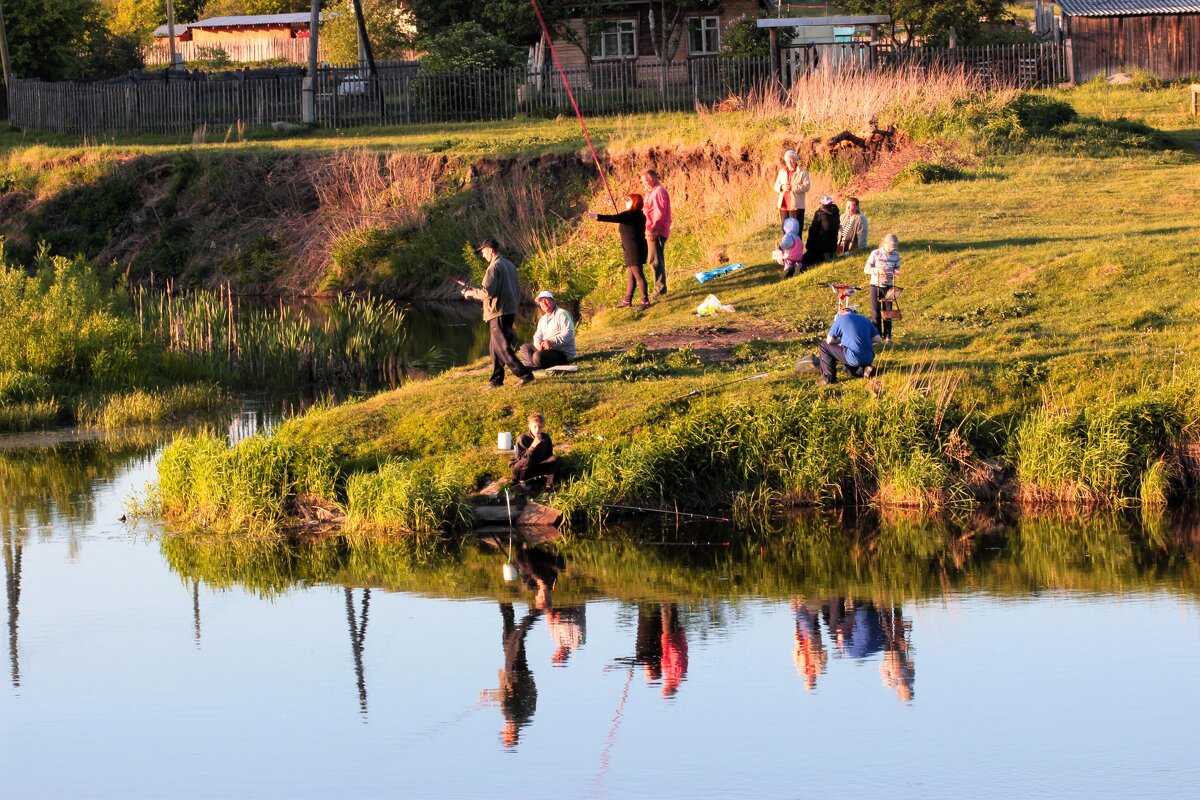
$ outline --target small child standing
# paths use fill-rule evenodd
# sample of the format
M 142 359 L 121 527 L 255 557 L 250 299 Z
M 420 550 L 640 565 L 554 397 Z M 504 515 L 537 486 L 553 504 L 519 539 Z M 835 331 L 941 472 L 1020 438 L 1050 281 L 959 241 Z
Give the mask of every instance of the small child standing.
M 793 218 L 789 218 L 783 221 L 783 236 L 772 256 L 775 261 L 781 265 L 784 277 L 792 277 L 795 272 L 800 269 L 803 255 L 803 242 L 799 234 L 799 221 Z
M 889 233 L 883 239 L 878 249 L 872 251 L 866 262 L 864 273 L 870 276 L 870 302 L 876 328 L 880 331 L 885 343 L 891 344 L 892 320 L 883 318 L 883 311 L 892 309 L 892 302 L 889 298 L 896 278 L 900 270 L 900 255 L 898 251 L 898 237 L 893 233 Z

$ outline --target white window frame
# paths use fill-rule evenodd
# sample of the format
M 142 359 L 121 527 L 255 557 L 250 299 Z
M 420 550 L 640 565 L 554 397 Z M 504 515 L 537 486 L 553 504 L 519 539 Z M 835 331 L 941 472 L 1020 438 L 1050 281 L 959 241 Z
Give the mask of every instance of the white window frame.
M 698 16 L 688 18 L 688 52 L 690 56 L 717 55 L 720 51 L 721 26 L 719 16 Z M 711 36 L 712 40 L 712 49 L 695 49 L 693 35 L 699 30 L 702 44 Z
M 637 44 L 638 32 L 637 20 L 633 18 L 627 19 L 607 19 L 589 23 L 588 36 L 588 47 L 592 61 L 611 61 L 635 59 L 639 56 Z M 632 53 L 623 52 L 622 41 L 626 36 L 632 47 Z M 609 52 L 610 43 L 613 51 Z M 594 47 L 598 41 L 599 47 Z

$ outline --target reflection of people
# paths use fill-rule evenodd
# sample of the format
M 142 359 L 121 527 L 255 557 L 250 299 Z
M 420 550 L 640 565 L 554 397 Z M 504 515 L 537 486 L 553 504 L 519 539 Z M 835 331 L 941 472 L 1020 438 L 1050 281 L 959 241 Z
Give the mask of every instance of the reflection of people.
M 567 310 L 557 306 L 554 295 L 548 291 L 542 291 L 537 296 L 535 301 L 542 314 L 538 322 L 532 344 L 521 345 L 519 357 L 523 364 L 532 369 L 541 369 L 568 364 L 575 356 L 575 321 Z
M 544 431 L 545 417 L 539 413 L 533 413 L 528 416 L 528 431 L 520 435 L 515 443 L 515 453 L 510 462 L 510 471 L 513 482 L 523 487 L 532 482 L 541 482 L 546 489 L 552 488 L 558 459 L 553 454 L 553 443 L 548 433 Z
M 680 685 L 686 678 L 688 666 L 688 646 L 685 632 L 680 621 L 676 604 L 671 603 L 661 605 L 662 627 L 661 639 L 662 643 L 662 670 L 663 680 L 662 693 L 664 697 L 673 697 L 677 692 Z
M 806 689 L 810 691 L 815 689 L 818 675 L 825 672 L 828 659 L 821 636 L 817 612 L 801 600 L 792 600 L 792 608 L 795 614 L 795 647 L 793 658 L 797 671 L 804 679 Z
M 503 384 L 505 365 L 510 369 L 523 386 L 534 380 L 532 372 L 518 360 L 513 350 L 515 317 L 519 309 L 519 288 L 516 268 L 511 261 L 501 255 L 497 241 L 493 238 L 488 238 L 481 243 L 478 250 L 489 263 L 481 288 L 466 288 L 462 293 L 465 298 L 480 300 L 483 304 L 483 318 L 490 331 L 489 349 L 492 359 L 493 368 L 489 384 L 493 388 Z
M 555 650 L 551 657 L 553 665 L 557 667 L 565 666 L 568 658 L 586 642 L 586 626 L 585 605 L 548 609 L 546 613 L 547 626 L 552 640 L 555 645 Z
M 503 645 L 505 660 L 504 668 L 499 671 L 499 688 L 497 692 L 505 724 L 501 734 L 502 741 L 507 748 L 515 747 L 519 741 L 520 729 L 530 723 L 536 709 L 537 691 L 532 672 L 529 668 L 525 648 L 525 637 L 541 612 L 530 609 L 518 626 L 515 620 L 515 614 L 512 604 L 500 603 L 503 622 Z
M 514 565 L 520 574 L 522 582 L 528 589 L 535 592 L 534 607 L 539 610 L 546 610 L 552 607 L 552 592 L 559 574 L 565 568 L 566 562 L 561 554 L 535 547 L 530 548 L 523 544 L 513 555 Z
M 900 702 L 909 702 L 914 698 L 915 665 L 910 656 L 910 646 L 907 640 L 907 631 L 910 625 L 904 621 L 900 607 L 895 607 L 888 613 L 882 614 L 882 619 L 885 639 L 884 659 L 879 669 L 884 686 L 894 689 Z

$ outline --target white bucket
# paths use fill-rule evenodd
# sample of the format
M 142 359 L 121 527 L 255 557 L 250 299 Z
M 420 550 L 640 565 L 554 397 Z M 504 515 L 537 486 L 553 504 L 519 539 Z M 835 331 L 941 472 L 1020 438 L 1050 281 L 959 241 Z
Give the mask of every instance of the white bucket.
M 515 565 L 510 562 L 506 562 L 503 566 L 503 577 L 505 582 L 511 582 L 516 580 L 518 573 Z
M 508 451 L 513 449 L 513 437 L 511 432 L 499 432 L 497 440 L 497 449 L 499 450 Z

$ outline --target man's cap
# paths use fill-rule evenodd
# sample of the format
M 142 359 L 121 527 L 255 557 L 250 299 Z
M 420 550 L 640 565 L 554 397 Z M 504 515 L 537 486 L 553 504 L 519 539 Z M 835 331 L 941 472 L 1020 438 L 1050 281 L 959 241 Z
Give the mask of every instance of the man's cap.
M 543 299 L 547 299 L 554 300 L 554 296 L 551 292 L 547 291 L 542 291 L 535 297 L 535 301 Z
M 476 247 L 477 251 L 481 251 L 486 248 L 489 248 L 495 250 L 499 250 L 499 242 L 494 238 L 486 238 Z
M 823 195 L 818 202 L 822 205 L 828 205 L 834 203 L 834 198 L 829 195 Z

